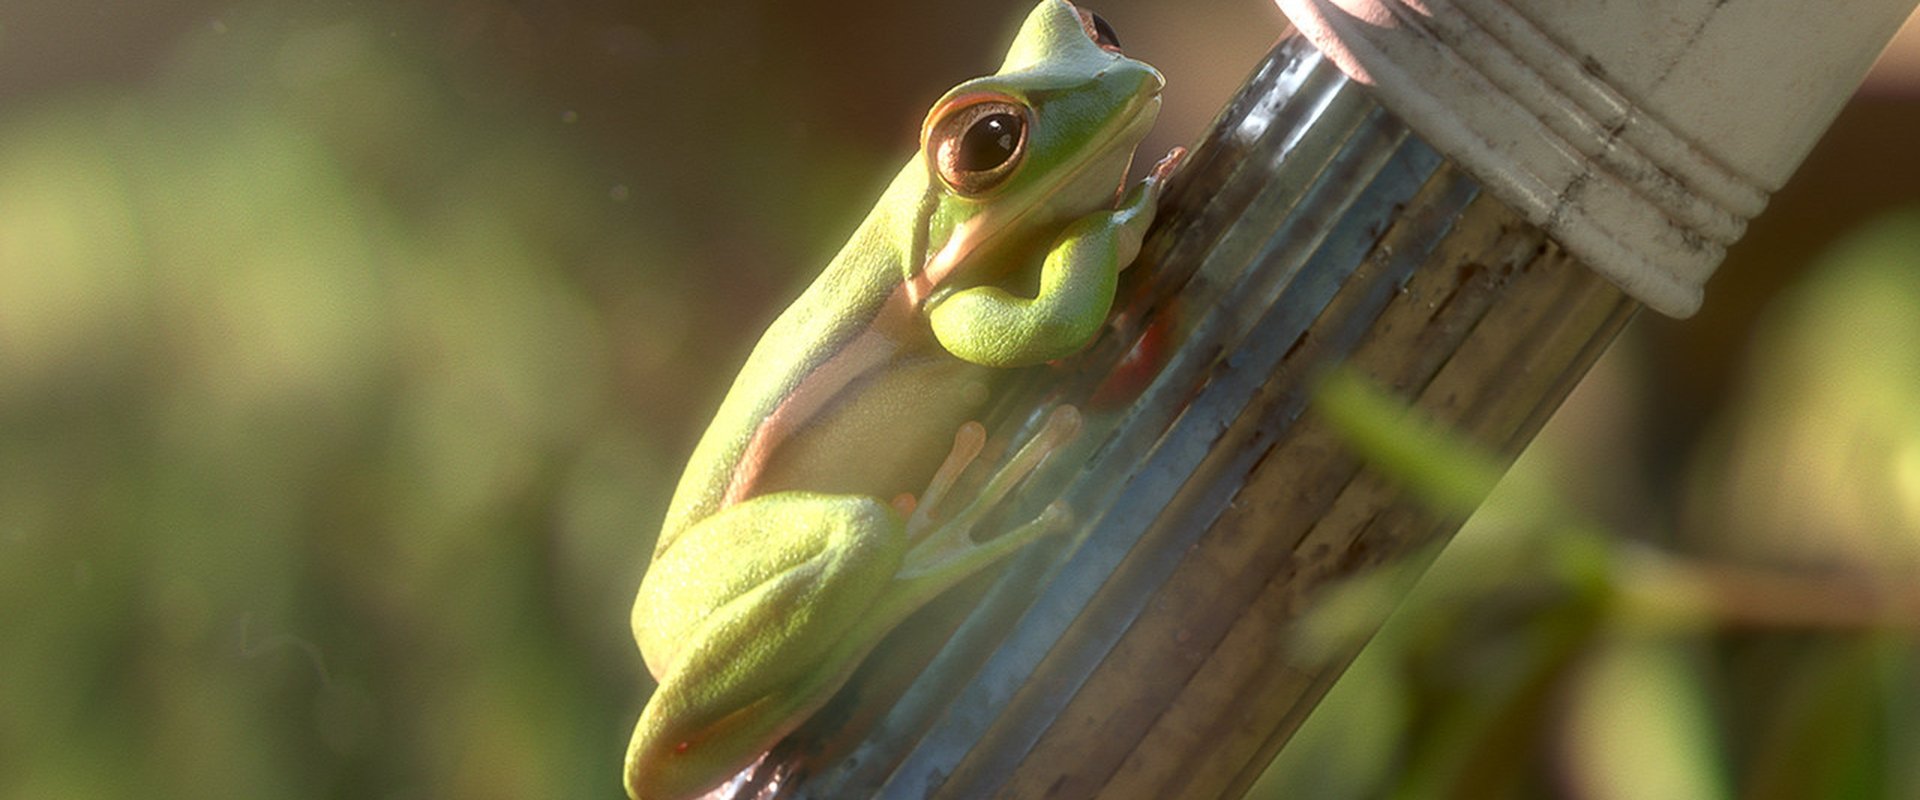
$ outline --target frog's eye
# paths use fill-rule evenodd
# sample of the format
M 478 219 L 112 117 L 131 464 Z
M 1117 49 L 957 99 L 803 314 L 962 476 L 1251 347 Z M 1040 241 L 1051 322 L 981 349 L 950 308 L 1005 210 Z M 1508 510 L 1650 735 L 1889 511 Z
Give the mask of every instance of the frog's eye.
M 957 105 L 937 118 L 929 128 L 927 150 L 942 181 L 961 195 L 978 195 L 999 185 L 1012 173 L 1024 154 L 1028 124 L 1028 113 L 1025 107 L 1002 99 L 985 99 Z
M 1117 34 L 1108 22 L 1092 11 L 1076 7 L 1075 10 L 1079 16 L 1085 31 L 1089 38 L 1103 49 L 1116 53 L 1121 52 L 1121 46 L 1117 38 Z

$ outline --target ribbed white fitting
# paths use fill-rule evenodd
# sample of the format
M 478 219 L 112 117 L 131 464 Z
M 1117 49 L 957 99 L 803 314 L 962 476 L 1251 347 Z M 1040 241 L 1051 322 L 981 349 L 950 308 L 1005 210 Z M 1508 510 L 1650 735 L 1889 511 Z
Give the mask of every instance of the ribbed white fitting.
M 1703 285 L 1751 220 L 1804 159 L 1917 2 L 1913 0 L 1768 0 L 1761 2 L 1697 0 L 1276 0 L 1293 23 L 1353 79 L 1372 86 L 1381 103 L 1583 261 L 1649 307 L 1675 317 L 1691 316 L 1701 304 Z

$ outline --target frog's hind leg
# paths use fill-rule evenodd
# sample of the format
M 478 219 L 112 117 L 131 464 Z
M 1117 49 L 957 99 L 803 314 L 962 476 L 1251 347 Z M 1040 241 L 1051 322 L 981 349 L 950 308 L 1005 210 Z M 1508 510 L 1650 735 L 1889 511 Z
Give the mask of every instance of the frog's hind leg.
M 629 792 L 637 797 L 691 797 L 735 774 L 789 733 L 828 700 L 902 612 L 876 631 L 873 609 L 888 607 L 906 546 L 900 516 L 878 498 L 791 491 L 757 497 L 714 514 L 654 563 L 636 604 L 636 632 L 660 681 L 635 727 L 626 760 Z M 689 615 L 698 622 L 680 624 Z

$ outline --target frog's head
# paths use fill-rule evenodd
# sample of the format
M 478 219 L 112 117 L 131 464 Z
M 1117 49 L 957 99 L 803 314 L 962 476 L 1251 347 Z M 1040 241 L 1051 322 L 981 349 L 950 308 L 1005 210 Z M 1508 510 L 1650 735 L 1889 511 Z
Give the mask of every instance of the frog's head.
M 937 285 L 978 251 L 1005 246 L 1023 246 L 1038 235 L 1049 239 L 1067 222 L 1114 203 L 1136 147 L 1156 118 L 1164 79 L 1153 67 L 1124 55 L 1111 28 L 1101 19 L 1062 0 L 1042 0 L 1026 19 L 999 71 L 955 86 L 932 109 L 922 129 L 921 154 L 940 205 L 934 219 L 932 242 L 937 249 L 921 279 Z

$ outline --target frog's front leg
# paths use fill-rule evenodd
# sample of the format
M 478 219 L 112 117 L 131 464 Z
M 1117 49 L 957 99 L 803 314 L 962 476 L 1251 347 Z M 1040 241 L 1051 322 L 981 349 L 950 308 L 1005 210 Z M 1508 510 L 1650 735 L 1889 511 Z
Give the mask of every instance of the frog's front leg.
M 1116 290 L 1119 273 L 1135 260 L 1167 179 L 1185 157 L 1185 148 L 1175 148 L 1113 209 L 1094 212 L 1068 225 L 1047 255 L 1041 268 L 1039 289 L 1035 298 L 1020 298 L 996 286 L 978 286 L 934 297 L 927 306 L 931 329 L 943 348 L 968 362 L 997 367 L 1026 366 L 1068 356 L 1087 344 L 1104 323 Z
M 952 452 L 907 519 L 896 507 L 873 497 L 790 491 L 756 497 L 721 510 L 688 530 L 649 568 L 634 609 L 635 635 L 661 683 L 636 727 L 625 761 L 629 793 L 638 798 L 683 798 L 704 791 L 747 766 L 826 702 L 883 636 L 935 596 L 1061 525 L 1065 512 L 1057 506 L 981 544 L 970 537 L 982 518 L 1077 432 L 1078 414 L 1065 405 L 950 519 L 934 520 L 932 511 L 979 452 L 983 432 L 975 422 L 961 429 Z

